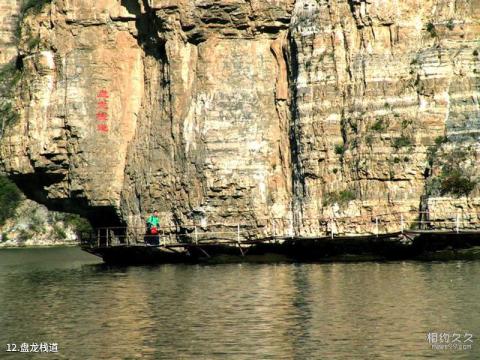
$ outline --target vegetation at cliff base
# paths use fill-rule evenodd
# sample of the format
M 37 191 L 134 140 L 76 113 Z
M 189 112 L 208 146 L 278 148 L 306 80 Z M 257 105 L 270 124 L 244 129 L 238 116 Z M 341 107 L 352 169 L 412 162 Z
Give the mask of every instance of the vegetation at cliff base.
M 62 227 L 57 224 L 55 224 L 54 223 L 53 228 L 54 233 L 58 239 L 62 239 L 63 240 L 67 238 L 67 235 L 65 231 Z
M 64 213 L 62 217 L 65 224 L 66 225 L 72 227 L 75 232 L 80 233 L 90 232 L 93 230 L 91 224 L 84 218 L 77 214 L 68 213 Z
M 22 199 L 22 194 L 16 185 L 10 180 L 4 176 L 0 176 L 0 225 L 4 224 L 6 220 L 14 215 L 16 210 Z

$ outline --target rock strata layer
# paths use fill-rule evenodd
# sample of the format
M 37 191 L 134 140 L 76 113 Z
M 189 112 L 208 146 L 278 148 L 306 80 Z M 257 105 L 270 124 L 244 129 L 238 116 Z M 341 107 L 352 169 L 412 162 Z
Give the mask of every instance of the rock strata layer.
M 379 231 L 398 231 L 402 219 L 407 226 L 427 212 L 430 219 L 454 219 L 458 213 L 469 226 L 478 225 L 480 200 L 477 183 L 480 118 L 480 0 L 397 1 L 381 0 L 248 0 L 121 0 L 54 0 L 39 11 L 29 11 L 22 21 L 17 64 L 23 75 L 17 90 L 18 121 L 6 129 L 0 150 L 3 168 L 29 196 L 54 208 L 85 213 L 95 224 L 143 226 L 143 215 L 157 207 L 165 224 L 179 228 L 192 224 L 248 224 L 264 233 L 316 236 L 328 233 L 361 234 Z M 0 1 L 0 9 L 8 5 L 9 1 Z

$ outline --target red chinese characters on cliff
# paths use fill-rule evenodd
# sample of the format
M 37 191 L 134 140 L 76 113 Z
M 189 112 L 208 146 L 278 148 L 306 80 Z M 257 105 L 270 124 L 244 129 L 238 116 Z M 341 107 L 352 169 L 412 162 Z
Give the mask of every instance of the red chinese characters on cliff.
M 103 89 L 98 92 L 97 97 L 96 119 L 97 121 L 97 131 L 105 133 L 109 131 L 108 124 L 107 126 L 108 115 L 107 110 L 108 112 L 108 104 L 109 94 L 107 90 Z

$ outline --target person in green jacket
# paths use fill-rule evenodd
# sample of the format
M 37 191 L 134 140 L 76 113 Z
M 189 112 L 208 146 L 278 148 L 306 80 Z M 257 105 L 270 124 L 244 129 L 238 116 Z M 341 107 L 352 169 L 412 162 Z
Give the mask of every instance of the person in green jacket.
M 154 245 L 159 245 L 159 229 L 160 223 L 157 210 L 154 210 L 153 213 L 147 220 L 147 244 Z

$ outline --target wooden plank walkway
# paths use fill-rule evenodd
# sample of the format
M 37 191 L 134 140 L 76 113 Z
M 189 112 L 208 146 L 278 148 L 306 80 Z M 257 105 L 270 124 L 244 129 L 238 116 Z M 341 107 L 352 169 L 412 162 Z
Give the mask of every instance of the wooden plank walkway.
M 266 224 L 260 224 L 260 218 L 257 224 L 211 224 L 205 227 L 198 224 L 184 224 L 180 227 L 166 227 L 160 228 L 160 235 L 145 235 L 145 229 L 135 229 L 123 227 L 110 227 L 100 228 L 85 237 L 81 236 L 82 244 L 86 247 L 94 247 L 101 248 L 119 246 L 153 246 L 144 243 L 146 239 L 158 239 L 159 243 L 156 247 L 172 250 L 197 246 L 210 246 L 231 245 L 240 247 L 264 243 L 292 241 L 336 241 L 340 242 L 357 241 L 383 241 L 403 237 L 410 239 L 423 235 L 480 235 L 480 229 L 472 228 L 476 226 L 480 227 L 480 220 L 476 224 L 472 224 L 473 220 L 480 219 L 480 213 L 457 214 L 445 215 L 443 220 L 435 219 L 429 221 L 430 214 L 423 212 L 411 212 L 407 213 L 393 213 L 371 216 L 372 222 L 372 229 L 368 234 L 346 235 L 336 234 L 334 225 L 343 222 L 347 224 L 356 217 L 311 219 L 302 219 L 301 224 L 322 224 L 324 234 L 305 236 L 295 235 L 292 226 L 288 234 L 277 234 L 278 230 L 285 231 L 285 224 L 293 224 L 293 219 L 267 219 Z M 397 228 L 397 231 L 381 232 L 379 227 L 385 223 L 390 228 Z M 415 215 L 418 219 L 426 218 L 427 220 L 406 221 L 407 214 L 411 217 Z M 270 234 L 265 234 L 266 229 L 270 229 Z M 125 235 L 131 232 L 136 235 Z M 226 231 L 219 231 L 222 227 Z M 465 222 L 471 227 L 465 226 Z M 209 228 L 214 230 L 208 232 Z

